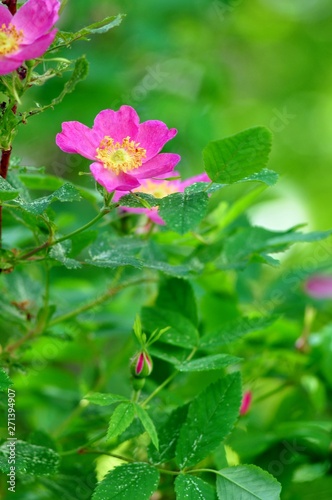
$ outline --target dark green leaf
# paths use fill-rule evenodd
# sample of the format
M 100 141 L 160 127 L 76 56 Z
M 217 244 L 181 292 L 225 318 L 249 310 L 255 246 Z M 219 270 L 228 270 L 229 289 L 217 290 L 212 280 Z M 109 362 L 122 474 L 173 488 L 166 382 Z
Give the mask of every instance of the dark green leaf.
M 79 191 L 70 183 L 66 183 L 52 194 L 48 196 L 37 199 L 31 202 L 26 202 L 22 200 L 19 201 L 20 206 L 25 210 L 30 213 L 35 215 L 39 215 L 43 213 L 48 207 L 52 202 L 57 201 L 66 202 L 79 201 L 81 198 Z
M 176 447 L 177 442 L 180 432 L 181 427 L 186 419 L 188 411 L 188 405 L 177 408 L 171 413 L 165 423 L 158 428 L 159 444 L 159 452 L 155 447 L 151 446 L 149 448 L 149 457 L 154 464 L 158 464 L 167 462 L 171 460 L 175 457 Z
M 131 423 L 135 417 L 135 406 L 130 402 L 123 402 L 118 405 L 114 411 L 110 419 L 108 429 L 107 435 L 107 439 L 111 439 L 123 433 L 128 427 Z
M 188 281 L 181 279 L 171 278 L 162 282 L 156 302 L 156 306 L 161 308 L 166 306 L 170 310 L 180 313 L 191 321 L 195 326 L 198 323 L 197 308 L 195 296 L 192 287 Z
M 209 484 L 197 477 L 191 475 L 187 475 L 181 474 L 176 478 L 175 483 L 176 500 L 216 500 L 216 494 L 214 488 Z
M 59 456 L 54 450 L 40 446 L 38 446 L 19 440 L 13 441 L 15 450 L 15 465 L 16 471 L 23 474 L 38 475 L 47 475 L 54 474 L 57 470 L 59 462 Z M 8 458 L 9 458 L 10 450 L 8 445 L 9 440 L 0 446 L 0 468 L 3 472 L 8 473 L 10 469 L 10 464 Z
M 208 348 L 213 348 L 228 344 L 236 340 L 249 333 L 266 329 L 276 321 L 276 317 L 271 316 L 269 317 L 255 317 L 251 318 L 247 317 L 242 317 L 224 325 L 217 331 L 204 335 L 200 340 L 200 347 L 205 349 Z
M 103 393 L 93 393 L 87 395 L 82 398 L 89 401 L 93 404 L 101 406 L 106 406 L 111 405 L 115 403 L 123 401 L 127 401 L 127 398 L 124 397 L 120 395 L 115 394 Z
M 146 431 L 150 437 L 153 444 L 158 451 L 159 445 L 158 437 L 155 426 L 149 415 L 145 409 L 140 406 L 141 405 L 136 404 L 135 406 L 138 418 L 139 418 L 143 425 Z
M 214 355 L 208 356 L 202 358 L 181 363 L 176 365 L 176 369 L 182 372 L 198 372 L 203 371 L 218 370 L 233 364 L 239 363 L 241 360 L 241 358 L 236 357 L 226 354 L 218 354 Z
M 152 308 L 144 307 L 141 315 L 144 328 L 151 333 L 156 329 L 162 329 L 168 327 L 172 327 L 161 336 L 160 341 L 163 342 L 188 348 L 196 346 L 198 341 L 198 332 L 194 325 L 184 316 L 177 312 L 169 310 L 165 308 L 157 307 Z
M 157 488 L 159 480 L 159 472 L 153 467 L 145 463 L 132 463 L 118 467 L 110 471 L 98 485 L 92 497 L 93 500 L 129 500 L 133 499 L 142 500 L 149 500 Z
M 217 492 L 219 500 L 237 500 L 241 498 L 241 500 L 280 500 L 281 486 L 274 477 L 261 469 L 253 465 L 240 465 L 242 466 L 231 467 L 220 470 L 217 477 Z
M 2 177 L 0 175 L 0 201 L 6 201 L 14 199 L 18 196 L 19 192 L 19 190 L 14 188 L 11 184 Z
M 193 400 L 189 407 L 188 415 L 186 421 L 181 429 L 176 451 L 176 460 L 180 468 L 183 469 L 195 465 L 215 450 L 220 443 L 228 434 L 236 422 L 242 398 L 240 373 L 235 372 L 219 380 L 215 383 L 209 386 Z
M 208 202 L 208 196 L 206 192 L 191 193 L 186 192 L 182 193 L 175 193 L 161 199 L 160 203 L 159 214 L 166 223 L 169 228 L 181 234 L 183 234 L 195 228 L 203 218 L 206 213 Z
M 0 368 L 0 391 L 5 391 L 13 384 L 6 372 L 1 366 Z
M 138 193 L 131 193 L 120 198 L 117 203 L 121 206 L 125 207 L 138 208 L 146 208 L 147 204 L 151 207 L 159 205 L 160 199 L 155 198 L 151 195 L 144 193 L 136 192 Z
M 272 137 L 270 131 L 263 127 L 256 127 L 244 131 L 230 137 L 221 140 L 210 142 L 203 152 L 203 158 L 206 171 L 212 181 L 219 183 L 231 184 L 261 171 L 267 164 L 271 147 Z

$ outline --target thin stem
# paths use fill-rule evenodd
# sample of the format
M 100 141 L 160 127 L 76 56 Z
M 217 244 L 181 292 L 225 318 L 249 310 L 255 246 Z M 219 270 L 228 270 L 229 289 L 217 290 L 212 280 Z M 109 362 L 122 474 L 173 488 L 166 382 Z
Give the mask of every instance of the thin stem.
M 169 377 L 152 392 L 141 404 L 142 407 L 144 407 L 167 385 L 174 379 L 179 372 L 179 370 L 175 370 Z M 195 346 L 191 352 L 186 359 L 186 361 L 190 361 L 198 349 Z
M 52 241 L 48 240 L 39 246 L 22 255 L 17 256 L 17 260 L 24 260 L 28 258 L 46 248 L 48 248 L 68 239 L 84 231 L 93 225 L 97 222 L 108 213 L 111 211 L 111 208 L 103 208 L 94 218 L 84 225 L 68 234 L 56 239 Z
M 48 323 L 50 327 L 67 320 L 77 316 L 82 313 L 102 303 L 111 298 L 122 290 L 128 287 L 150 282 L 156 280 L 153 278 L 141 278 L 129 282 L 125 282 L 105 292 L 97 298 L 89 302 L 84 305 L 79 307 L 74 310 L 64 314 L 56 317 Z

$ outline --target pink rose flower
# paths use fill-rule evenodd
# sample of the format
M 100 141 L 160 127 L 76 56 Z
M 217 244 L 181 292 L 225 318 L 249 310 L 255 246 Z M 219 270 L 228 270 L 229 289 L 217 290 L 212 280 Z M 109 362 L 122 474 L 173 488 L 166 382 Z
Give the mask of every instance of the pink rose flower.
M 24 61 L 42 56 L 54 40 L 57 29 L 50 30 L 59 18 L 58 13 L 61 3 L 57 0 L 29 0 L 13 15 L 9 12 L 8 8 L 0 3 L 0 75 L 7 74 L 19 68 Z
M 305 289 L 307 294 L 312 297 L 316 299 L 332 299 L 332 276 L 322 275 L 321 276 L 317 275 L 318 276 L 313 276 L 308 279 L 305 284 Z
M 177 129 L 169 129 L 162 121 L 152 120 L 140 123 L 136 112 L 132 107 L 124 105 L 117 112 L 109 109 L 100 112 L 96 117 L 92 129 L 76 121 L 62 123 L 62 132 L 56 135 L 56 143 L 64 151 L 68 153 L 76 153 L 94 161 L 90 166 L 91 172 L 97 182 L 103 186 L 109 193 L 116 190 L 129 191 L 141 185 L 142 180 L 165 174 L 171 171 L 180 160 L 180 156 L 172 153 L 159 153 L 166 142 L 173 138 L 177 134 Z
M 211 182 L 211 181 L 207 174 L 203 173 L 187 179 L 183 181 L 179 179 L 174 180 L 158 179 L 151 179 L 143 181 L 139 187 L 132 190 L 132 192 L 139 192 L 152 195 L 156 198 L 162 198 L 170 194 L 184 191 L 186 187 L 198 182 Z M 158 207 L 152 207 L 151 209 L 145 208 L 140 208 L 124 207 L 124 206 L 120 209 L 133 213 L 140 214 L 144 214 L 153 222 L 160 225 L 164 225 L 165 223 L 158 213 Z M 129 191 L 125 193 L 116 191 L 112 201 L 116 202 L 123 196 L 129 193 Z M 172 175 L 175 176 L 181 175 L 177 172 L 173 172 Z

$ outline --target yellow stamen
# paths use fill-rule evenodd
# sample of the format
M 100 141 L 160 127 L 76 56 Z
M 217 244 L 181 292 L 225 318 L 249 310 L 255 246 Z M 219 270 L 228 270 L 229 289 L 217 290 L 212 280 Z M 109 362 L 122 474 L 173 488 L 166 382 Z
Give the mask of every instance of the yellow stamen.
M 9 24 L 7 27 L 4 23 L 0 28 L 0 56 L 16 53 L 19 48 L 19 46 L 23 39 L 23 30 L 18 31 L 15 26 Z
M 123 139 L 122 143 L 116 142 L 109 136 L 105 136 L 96 151 L 96 158 L 102 162 L 104 166 L 104 168 L 112 171 L 117 175 L 122 172 L 128 172 L 141 166 L 144 158 L 146 157 L 146 150 L 139 147 L 139 143 L 130 140 L 130 136 Z
M 176 185 L 172 185 L 169 181 L 163 180 L 165 181 L 154 182 L 150 180 L 146 180 L 143 184 L 133 190 L 134 191 L 140 192 L 153 195 L 156 198 L 162 198 L 168 195 L 173 193 L 178 192 Z

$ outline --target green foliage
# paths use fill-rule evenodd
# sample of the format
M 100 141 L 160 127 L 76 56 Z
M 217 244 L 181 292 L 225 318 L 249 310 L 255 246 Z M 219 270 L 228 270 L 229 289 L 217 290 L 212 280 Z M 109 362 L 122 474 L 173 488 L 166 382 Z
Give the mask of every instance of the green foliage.
M 238 466 L 220 470 L 217 477 L 217 488 L 218 498 L 222 500 L 226 498 L 230 500 L 235 500 L 239 498 L 246 500 L 252 500 L 256 499 L 265 500 L 265 499 L 278 500 L 280 497 L 281 488 L 277 481 L 271 476 L 255 466 Z
M 260 172 L 267 164 L 271 147 L 272 139 L 270 131 L 263 127 L 256 127 L 239 133 L 235 135 L 219 141 L 210 142 L 203 152 L 203 156 L 205 168 L 212 181 L 219 183 L 231 184 L 251 175 Z
M 20 440 L 14 441 L 15 455 L 15 467 L 18 472 L 23 474 L 40 475 L 48 475 L 55 474 L 57 471 L 59 463 L 59 455 L 52 449 L 28 443 Z M 7 442 L 0 446 L 0 469 L 7 474 L 10 470 L 10 449 Z
M 183 193 L 178 193 L 172 194 L 162 199 L 159 210 L 160 215 L 165 221 L 169 228 L 181 234 L 183 234 L 195 228 L 203 218 L 206 213 L 208 201 L 208 196 L 206 192 L 191 193 L 185 192 Z
M 176 498 L 179 500 L 184 500 L 188 499 L 195 500 L 215 500 L 216 496 L 214 490 L 210 485 L 199 478 L 193 476 L 185 475 L 180 475 L 175 479 L 175 484 Z
M 13 383 L 12 382 L 5 371 L 0 367 L 0 391 L 4 391 L 8 389 Z
M 134 497 L 138 495 L 141 500 L 148 500 L 157 488 L 159 480 L 159 475 L 157 470 L 145 463 L 131 463 L 116 468 L 110 472 L 106 476 L 97 487 L 93 496 L 93 500 L 103 500 L 106 498 L 110 500 L 115 498 L 118 500 L 126 500 Z

